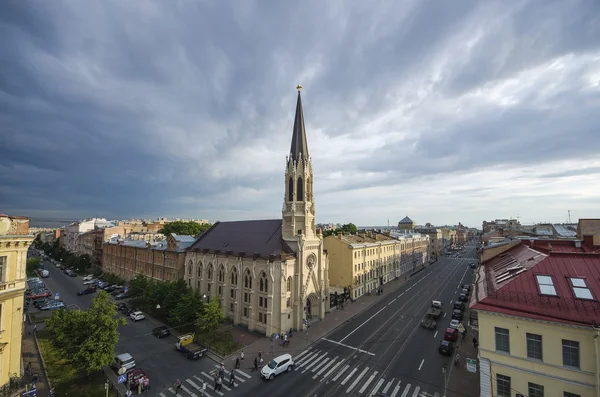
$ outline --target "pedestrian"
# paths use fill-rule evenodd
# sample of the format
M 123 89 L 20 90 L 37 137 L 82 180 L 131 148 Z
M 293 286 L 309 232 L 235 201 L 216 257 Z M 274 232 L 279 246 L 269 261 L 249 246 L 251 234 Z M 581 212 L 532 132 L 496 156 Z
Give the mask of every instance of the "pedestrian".
M 220 391 L 222 388 L 222 378 L 219 377 L 217 380 L 217 383 L 218 389 L 216 389 Z
M 207 385 L 206 381 L 203 381 L 202 392 L 202 396 L 205 396 L 206 395 L 206 391 Z
M 218 382 L 219 378 L 216 374 L 215 377 L 214 382 L 214 388 L 212 388 L 216 391 L 218 388 Z
M 254 362 L 254 366 L 251 372 L 255 371 L 253 370 L 258 370 L 258 357 L 255 357 Z
M 175 383 L 175 395 L 177 395 L 179 390 L 181 389 L 182 385 L 180 380 L 178 378 Z
M 244 352 L 242 349 L 240 356 L 241 361 L 243 362 L 244 358 Z
M 238 357 L 236 357 L 235 369 L 239 369 L 240 367 L 240 358 Z
M 293 335 L 292 336 L 292 331 L 293 331 L 291 327 L 289 331 L 289 336 L 292 337 Z
M 143 379 L 143 383 L 144 391 L 146 392 L 150 390 L 149 382 L 149 378 L 148 377 L 144 377 Z
M 219 370 L 219 378 L 223 379 L 224 377 L 224 367 L 222 366 Z
M 262 359 L 262 351 L 259 351 L 258 355 L 259 361 L 263 362 L 261 361 Z
M 284 335 L 284 347 L 286 347 L 289 343 L 288 336 L 286 335 L 288 334 Z
M 473 342 L 474 348 L 477 348 L 478 346 L 478 342 L 476 337 L 473 337 Z
M 33 328 L 33 333 L 36 334 L 37 328 L 37 324 L 35 324 Z
M 464 330 L 464 334 L 466 337 L 467 332 L 467 328 L 465 328 Z
M 235 386 L 235 376 L 233 371 L 231 371 L 230 376 L 230 384 L 231 386 Z

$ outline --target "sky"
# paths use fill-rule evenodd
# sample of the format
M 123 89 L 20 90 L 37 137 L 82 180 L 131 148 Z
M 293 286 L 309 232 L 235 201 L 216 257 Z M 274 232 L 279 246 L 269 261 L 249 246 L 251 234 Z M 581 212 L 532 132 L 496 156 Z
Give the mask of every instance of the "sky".
M 245 1 L 241 2 L 81 0 L 36 2 L 9 0 L 0 5 L 0 212 L 37 218 L 72 219 L 103 217 L 111 219 L 169 217 L 218 221 L 281 217 L 286 156 L 290 149 L 297 84 L 301 84 L 309 151 L 313 162 L 317 223 L 394 224 L 408 214 L 416 223 L 481 225 L 481 221 L 518 216 L 522 223 L 567 221 L 570 209 L 571 219 L 600 217 L 600 2 L 595 0 L 485 1 L 390 0 L 386 1 L 307 0 L 300 2 Z

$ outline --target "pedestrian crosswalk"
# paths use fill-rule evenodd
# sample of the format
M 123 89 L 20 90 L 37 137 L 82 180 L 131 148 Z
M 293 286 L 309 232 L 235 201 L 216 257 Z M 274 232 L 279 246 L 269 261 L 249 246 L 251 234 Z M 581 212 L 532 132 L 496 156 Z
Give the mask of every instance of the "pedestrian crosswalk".
M 245 372 L 239 369 L 231 371 L 225 370 L 225 377 L 220 390 L 214 388 L 215 376 L 221 366 L 215 364 L 215 368 L 209 372 L 200 372 L 199 375 L 195 375 L 181 382 L 181 388 L 176 393 L 175 388 L 171 387 L 159 393 L 159 397 L 165 397 L 177 395 L 184 397 L 209 397 L 224 396 L 226 392 L 230 392 L 246 382 L 253 377 Z M 230 383 L 230 378 L 233 371 L 235 379 L 233 384 Z M 203 387 L 206 381 L 206 388 Z
M 345 363 L 345 358 L 336 356 L 332 357 L 326 352 L 316 349 L 308 348 L 297 355 L 294 359 L 295 371 L 303 374 L 312 375 L 312 379 L 322 382 L 339 382 L 341 389 L 347 394 L 353 393 L 366 396 L 371 396 L 381 392 L 392 397 L 440 397 L 440 392 L 428 393 L 419 385 L 408 383 L 396 378 L 384 379 L 376 369 L 369 367 L 367 362 L 356 366 Z

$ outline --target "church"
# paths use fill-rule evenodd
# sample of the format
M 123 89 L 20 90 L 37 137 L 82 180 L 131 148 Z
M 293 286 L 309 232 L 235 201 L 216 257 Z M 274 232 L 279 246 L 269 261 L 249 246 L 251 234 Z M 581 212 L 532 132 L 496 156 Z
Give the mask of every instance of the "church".
M 286 160 L 283 183 L 284 191 L 282 218 L 277 219 L 217 222 L 197 239 L 187 250 L 185 260 L 185 279 L 191 287 L 210 299 L 219 299 L 224 313 L 234 324 L 246 326 L 249 330 L 270 335 L 278 333 L 305 329 L 312 319 L 322 319 L 329 307 L 328 257 L 324 250 L 322 232 L 316 228 L 313 189 L 313 171 L 308 149 L 301 96 L 302 86 L 297 86 L 298 93 L 290 152 Z

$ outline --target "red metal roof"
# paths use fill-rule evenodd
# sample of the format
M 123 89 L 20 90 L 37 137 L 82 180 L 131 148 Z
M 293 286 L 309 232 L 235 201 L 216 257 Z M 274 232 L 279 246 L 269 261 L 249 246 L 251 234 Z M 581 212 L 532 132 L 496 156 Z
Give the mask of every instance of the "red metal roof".
M 476 285 L 476 293 L 472 296 L 471 308 L 537 319 L 590 325 L 595 322 L 600 324 L 600 254 L 580 252 L 551 252 L 547 254 L 542 254 L 523 243 L 492 259 L 480 267 L 480 280 Z M 571 285 L 570 277 L 584 278 L 586 286 L 592 293 L 594 299 L 583 299 L 577 298 Z M 516 259 L 517 263 L 509 266 L 517 269 L 520 273 L 498 283 L 498 267 L 510 257 Z M 557 295 L 541 295 L 536 275 L 550 275 Z

